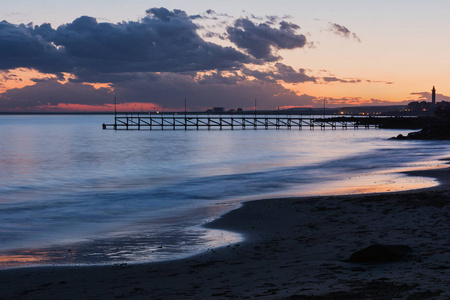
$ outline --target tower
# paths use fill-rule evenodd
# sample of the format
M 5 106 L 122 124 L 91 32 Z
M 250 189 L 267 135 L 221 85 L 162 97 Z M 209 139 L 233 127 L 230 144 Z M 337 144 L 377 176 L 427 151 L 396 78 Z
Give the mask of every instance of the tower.
M 432 105 L 435 105 L 436 103 L 436 90 L 434 86 L 433 85 L 432 94 Z

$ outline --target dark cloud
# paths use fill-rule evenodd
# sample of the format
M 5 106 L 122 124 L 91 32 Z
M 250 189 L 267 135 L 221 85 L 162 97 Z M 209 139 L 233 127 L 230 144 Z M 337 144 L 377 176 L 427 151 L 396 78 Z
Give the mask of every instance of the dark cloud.
M 118 91 L 124 98 L 139 101 L 146 98 L 148 102 L 157 103 L 161 106 L 172 107 L 182 107 L 184 98 L 188 99 L 188 106 L 190 110 L 201 110 L 216 106 L 230 108 L 234 108 L 241 107 L 245 108 L 254 106 L 254 99 L 258 98 L 258 107 L 265 109 L 274 109 L 281 104 L 284 105 L 309 105 L 312 103 L 311 99 L 305 96 L 301 97 L 279 84 L 259 81 L 250 81 L 243 78 L 238 75 L 226 77 L 220 73 L 211 75 L 199 81 L 192 81 L 191 77 L 180 74 L 169 73 L 162 74 L 158 82 L 148 84 L 145 80 L 140 82 L 134 81 L 121 84 Z
M 220 72 L 206 76 L 201 80 L 193 80 L 193 74 L 167 73 L 156 74 L 150 73 L 142 74 L 138 77 L 131 77 L 127 80 L 123 80 L 115 84 L 116 89 L 113 93 L 107 88 L 97 89 L 79 82 L 69 82 L 65 84 L 59 83 L 56 79 L 38 82 L 34 86 L 30 86 L 20 89 L 12 89 L 0 95 L 0 111 L 14 110 L 19 111 L 40 111 L 43 106 L 65 104 L 110 105 L 113 101 L 113 96 L 117 96 L 118 103 L 136 102 L 145 103 L 154 103 L 161 107 L 172 108 L 180 108 L 184 105 L 182 100 L 187 97 L 189 110 L 202 110 L 215 106 L 221 106 L 229 108 L 241 107 L 245 108 L 253 106 L 254 98 L 258 98 L 258 106 L 262 109 L 274 109 L 280 105 L 293 106 L 311 105 L 313 97 L 305 95 L 300 96 L 277 83 L 255 80 L 251 81 L 233 72 L 226 76 Z
M 276 82 L 277 80 L 281 80 L 287 83 L 297 83 L 308 82 L 308 81 L 312 82 L 316 82 L 316 78 L 306 75 L 305 69 L 300 69 L 297 71 L 292 68 L 292 67 L 285 65 L 281 63 L 275 63 L 275 70 L 271 71 L 261 71 L 255 70 L 243 69 L 244 74 L 251 76 L 263 81 L 272 82 Z
M 326 83 L 338 82 L 341 83 L 360 83 L 364 82 L 369 83 L 378 83 L 390 85 L 395 83 L 390 81 L 371 80 L 354 78 L 348 79 L 344 79 L 338 78 L 332 75 L 330 76 L 321 77 L 322 80 Z M 319 70 L 322 72 L 329 72 L 326 70 Z
M 409 103 L 409 101 L 403 101 L 395 102 L 384 100 L 377 99 L 373 98 L 370 99 L 370 100 L 363 104 L 380 105 L 404 105 Z
M 308 48 L 313 49 L 317 48 L 317 45 L 321 44 L 318 42 L 310 41 L 312 42 L 307 42 L 306 45 Z
M 202 76 L 199 82 L 203 84 L 214 84 L 218 83 L 223 84 L 241 84 L 246 81 L 260 81 L 261 84 L 268 83 L 276 83 L 279 81 L 290 83 L 316 82 L 315 78 L 306 74 L 306 70 L 304 69 L 295 70 L 291 67 L 277 62 L 274 67 L 269 70 L 261 71 L 263 70 L 254 70 L 246 68 L 242 68 L 239 72 L 228 72 L 224 73 L 219 71 L 214 73 Z
M 390 85 L 395 83 L 391 81 L 387 81 L 373 80 L 366 80 L 366 82 L 371 83 L 382 83 Z
M 432 99 L 432 93 L 428 92 L 414 92 L 409 94 L 413 96 L 412 98 L 411 96 L 409 101 L 415 100 L 413 101 L 425 101 L 430 102 Z M 436 94 L 436 100 L 437 102 L 444 101 L 450 101 L 450 96 L 447 96 L 443 94 Z
M 262 23 L 257 25 L 248 19 L 241 18 L 235 21 L 234 26 L 227 27 L 227 31 L 230 41 L 240 48 L 245 50 L 250 54 L 256 58 L 265 60 L 266 61 L 275 61 L 280 59 L 272 53 L 272 48 L 279 49 L 289 49 L 300 48 L 304 46 L 306 42 L 306 38 L 304 35 L 294 33 L 300 26 L 284 21 L 280 22 L 280 29 L 273 28 L 267 23 Z
M 140 80 L 144 73 L 136 72 L 109 73 L 95 73 L 87 71 L 82 71 L 78 73 L 78 77 L 68 79 L 71 82 L 77 82 L 84 83 L 82 82 L 101 83 L 112 83 L 114 84 L 129 81 L 136 80 Z M 149 80 L 158 80 L 159 77 L 157 73 L 145 73 L 146 79 Z
M 56 42 L 64 46 L 66 50 L 73 57 L 77 57 L 78 67 L 92 69 L 102 72 L 176 72 L 218 69 L 229 69 L 238 67 L 241 63 L 250 61 L 246 56 L 230 47 L 224 47 L 211 43 L 206 42 L 196 33 L 197 27 L 187 16 L 183 11 L 178 10 L 170 11 L 164 8 L 154 8 L 147 11 L 149 15 L 139 22 L 126 22 L 118 24 L 103 23 L 97 24 L 94 19 L 86 17 L 78 19 L 71 24 L 59 27 L 57 31 L 58 35 Z
M 309 81 L 316 82 L 316 78 L 309 76 L 305 74 L 305 69 L 302 68 L 297 71 L 296 71 L 290 66 L 285 65 L 278 62 L 275 66 L 277 67 L 277 74 L 275 74 L 275 78 L 283 81 L 289 83 L 298 83 L 305 82 Z
M 207 38 L 211 38 L 215 37 L 221 39 L 221 40 L 225 40 L 228 38 L 224 35 L 219 33 L 209 31 L 209 32 L 204 33 L 204 35 L 203 36 Z
M 238 19 L 233 26 L 227 26 L 227 36 L 209 32 L 204 36 L 224 39 L 228 38 L 240 48 L 246 50 L 252 57 L 231 47 L 224 47 L 214 43 L 207 42 L 196 32 L 201 28 L 192 21 L 195 16 L 188 16 L 184 11 L 178 10 L 170 11 L 164 8 L 153 8 L 146 11 L 147 16 L 138 21 L 123 22 L 115 24 L 106 22 L 99 22 L 93 17 L 83 16 L 70 23 L 62 25 L 55 29 L 46 23 L 35 26 L 28 24 L 15 25 L 4 21 L 0 23 L 0 70 L 23 68 L 35 69 L 43 73 L 60 74 L 64 72 L 73 74 L 77 77 L 76 81 L 101 82 L 113 78 L 117 81 L 121 81 L 120 77 L 128 78 L 133 76 L 132 73 L 161 72 L 193 72 L 213 70 L 234 70 L 241 69 L 245 63 L 256 63 L 261 64 L 263 60 L 272 61 L 279 59 L 273 53 L 273 49 L 291 49 L 305 46 L 306 36 L 294 32 L 301 27 L 295 24 L 284 21 L 279 22 L 279 28 L 275 28 L 267 23 L 257 25 L 247 19 Z M 228 15 L 219 14 L 210 9 L 201 15 L 209 18 Z M 295 74 L 291 72 L 290 76 L 297 76 L 300 81 L 303 74 Z M 275 21 L 278 17 L 270 16 L 270 20 Z
M 215 11 L 211 9 L 206 10 L 203 14 L 193 15 L 189 17 L 194 20 L 197 19 L 218 20 L 220 17 L 230 18 L 232 17 L 225 13 L 218 13 Z
M 307 95 L 298 95 L 294 92 L 282 86 L 277 80 L 294 83 L 309 81 L 314 82 L 315 78 L 307 75 L 304 69 L 295 70 L 288 66 L 278 63 L 271 70 L 266 72 L 244 69 L 240 71 L 216 71 L 201 75 L 195 72 L 179 73 L 137 73 L 107 74 L 106 78 L 100 78 L 91 77 L 93 82 L 114 82 L 115 91 L 105 88 L 96 89 L 92 86 L 84 84 L 76 80 L 72 80 L 64 84 L 53 78 L 33 81 L 37 84 L 20 89 L 11 89 L 0 95 L 0 111 L 38 111 L 47 106 L 70 105 L 93 105 L 106 107 L 112 104 L 115 95 L 120 103 L 151 103 L 161 107 L 180 109 L 184 106 L 183 98 L 188 98 L 188 110 L 202 110 L 216 106 L 230 108 L 242 107 L 247 108 L 253 106 L 254 98 L 258 98 L 258 106 L 262 109 L 275 109 L 280 106 L 296 106 L 321 105 L 325 99 L 328 107 L 347 105 L 373 104 L 372 105 L 390 104 L 390 102 L 372 99 L 367 101 L 357 97 L 331 98 L 319 98 Z M 429 97 L 429 93 L 416 93 L 411 96 Z
M 14 69 L 20 67 L 33 68 L 41 70 L 43 72 L 53 72 L 60 68 L 67 68 L 68 66 L 64 58 L 64 52 L 59 50 L 51 41 L 45 38 L 52 35 L 48 32 L 49 24 L 44 24 L 35 31 L 31 24 L 26 25 L 22 24 L 17 26 L 4 21 L 0 22 L 0 70 Z
M 330 82 L 349 83 L 360 83 L 363 81 L 360 79 L 341 79 L 334 77 L 324 77 L 322 78 L 325 82 L 329 83 Z
M 108 23 L 99 23 L 95 18 L 84 16 L 77 19 L 71 23 L 60 26 L 55 31 L 48 23 L 40 26 L 24 25 L 15 25 L 5 22 L 0 22 L 0 68 L 4 70 L 22 67 L 36 69 L 42 72 L 69 72 L 77 75 L 89 72 L 98 73 L 145 72 L 177 72 L 219 69 L 231 69 L 240 67 L 242 63 L 252 62 L 252 58 L 230 47 L 225 47 L 204 41 L 196 32 L 198 28 L 186 14 L 180 10 L 170 11 L 164 8 L 153 8 L 146 11 L 149 15 L 137 22 L 124 22 L 116 24 Z
M 276 23 L 277 21 L 278 23 L 279 17 L 277 16 L 269 15 L 265 17 L 269 20 L 267 21 L 269 24 L 273 24 L 272 25 Z
M 417 98 L 419 100 L 426 101 L 430 101 L 431 99 L 431 93 L 427 92 L 414 92 L 409 94 L 415 97 L 413 98 Z
M 329 26 L 330 24 L 330 28 L 329 30 L 335 34 L 346 38 L 352 38 L 356 40 L 361 43 L 361 41 L 359 37 L 354 33 L 352 33 L 349 29 L 344 26 L 335 23 L 331 23 L 330 21 Z
M 296 24 L 284 21 L 281 21 L 280 24 L 280 30 L 288 32 L 294 32 L 296 30 L 300 29 L 300 26 L 296 25 Z M 292 49 L 288 47 L 287 47 L 283 47 L 285 48 Z M 299 46 L 295 46 L 293 48 L 297 47 Z
M 19 89 L 12 89 L 0 95 L 0 111 L 8 111 L 12 110 L 19 111 L 39 111 L 45 106 L 56 106 L 62 103 L 94 105 L 101 105 L 111 102 L 112 97 L 108 92 L 110 91 L 104 88 L 96 89 L 89 85 L 78 83 L 69 83 L 63 84 L 54 79 L 49 79 L 41 81 L 37 80 L 35 85 L 26 87 Z
M 279 21 L 285 19 L 289 19 L 293 17 L 289 15 L 285 15 L 282 17 L 274 15 L 259 16 L 252 14 L 250 14 L 249 18 L 261 22 L 265 21 L 265 23 L 270 25 L 274 25 L 279 22 Z M 245 11 L 242 12 L 246 13 Z
M 226 75 L 219 71 L 215 72 L 211 73 L 213 74 L 204 75 L 198 82 L 201 84 L 207 84 L 205 85 L 213 84 L 236 85 L 247 80 L 247 76 L 238 74 L 237 72 L 227 73 Z
M 200 15 L 192 15 L 188 17 L 193 20 L 201 19 L 205 19 L 206 18 Z

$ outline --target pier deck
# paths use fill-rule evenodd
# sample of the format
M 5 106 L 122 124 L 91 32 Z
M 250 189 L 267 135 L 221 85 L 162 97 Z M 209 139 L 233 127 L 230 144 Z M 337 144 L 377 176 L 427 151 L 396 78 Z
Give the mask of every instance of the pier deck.
M 103 129 L 126 130 L 187 130 L 192 129 L 196 130 L 205 129 L 209 130 L 214 129 L 285 129 L 301 129 L 305 128 L 310 129 L 342 129 L 377 128 L 381 125 L 377 118 L 357 117 L 311 117 L 295 115 L 287 115 L 283 116 L 275 115 L 239 115 L 235 114 L 225 115 L 207 115 L 179 114 L 175 113 L 167 114 L 131 114 L 127 113 L 115 116 L 113 124 L 103 124 Z

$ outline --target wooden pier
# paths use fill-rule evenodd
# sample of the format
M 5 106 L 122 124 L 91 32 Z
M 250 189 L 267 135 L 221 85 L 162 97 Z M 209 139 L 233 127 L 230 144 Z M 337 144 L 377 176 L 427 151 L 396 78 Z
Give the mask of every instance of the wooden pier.
M 381 123 L 379 118 L 355 117 L 318 117 L 295 115 L 286 115 L 282 116 L 276 115 L 240 115 L 236 114 L 210 115 L 201 115 L 172 113 L 161 114 L 126 113 L 114 116 L 114 123 L 102 125 L 103 129 L 126 130 L 184 130 L 217 129 L 221 130 L 226 129 L 232 130 L 237 129 L 305 129 L 340 129 L 379 128 Z

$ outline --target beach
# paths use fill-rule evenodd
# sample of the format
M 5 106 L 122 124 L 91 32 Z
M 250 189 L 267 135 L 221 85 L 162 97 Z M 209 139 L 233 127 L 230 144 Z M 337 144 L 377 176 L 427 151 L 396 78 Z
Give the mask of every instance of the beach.
M 411 175 L 434 177 L 442 184 L 433 188 L 393 193 L 275 199 L 246 202 L 241 207 L 206 225 L 210 228 L 218 228 L 242 233 L 245 238 L 243 242 L 209 250 L 199 255 L 179 260 L 141 264 L 118 264 L 111 266 L 41 267 L 0 270 L 0 299 L 153 299 L 258 298 L 277 299 L 281 298 L 298 299 L 448 299 L 450 295 L 450 237 L 449 223 L 450 211 L 450 168 L 416 171 Z M 410 255 L 396 261 L 355 263 L 347 261 L 351 254 L 373 244 L 404 245 L 413 249 Z

